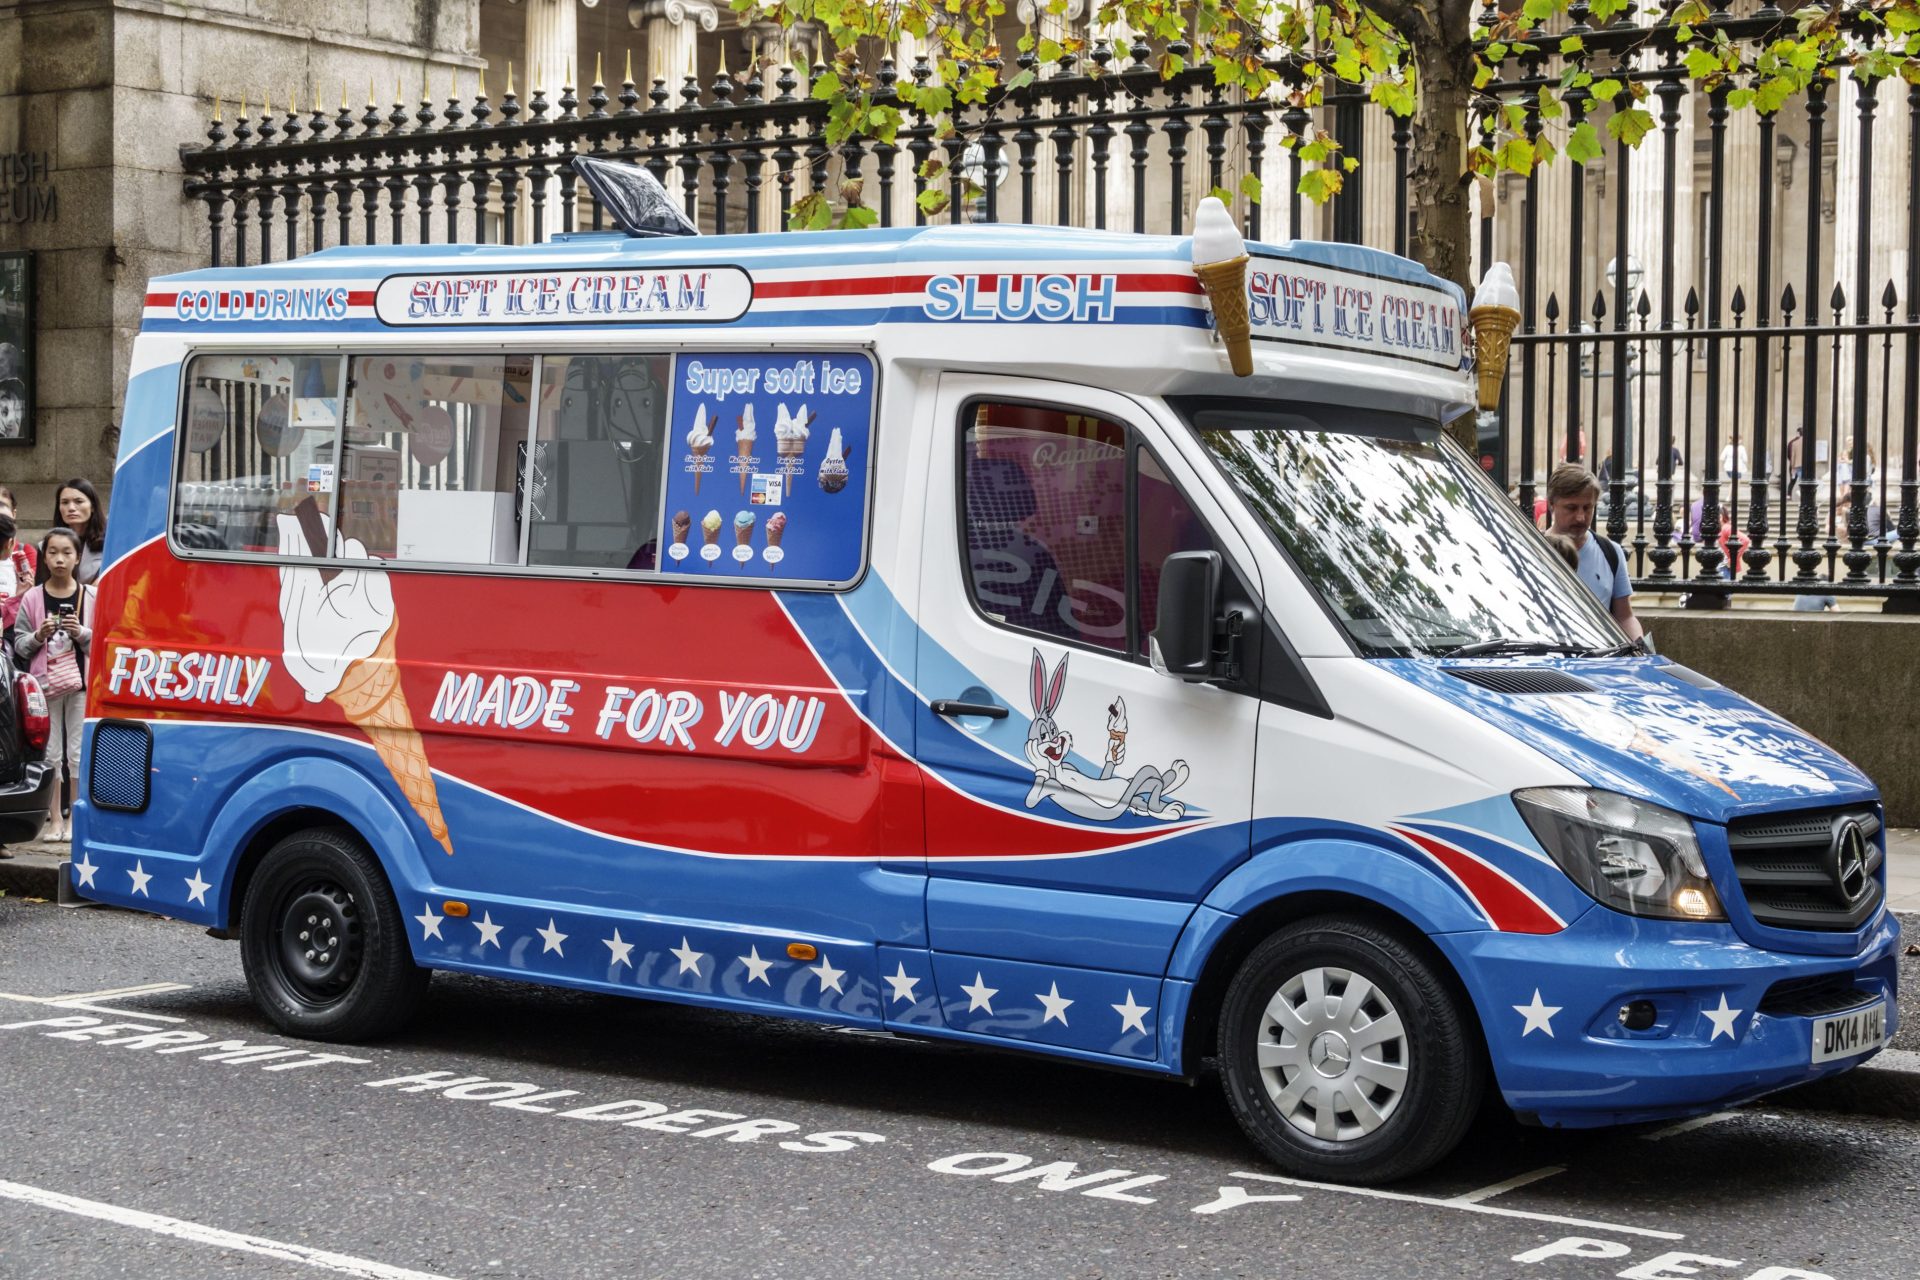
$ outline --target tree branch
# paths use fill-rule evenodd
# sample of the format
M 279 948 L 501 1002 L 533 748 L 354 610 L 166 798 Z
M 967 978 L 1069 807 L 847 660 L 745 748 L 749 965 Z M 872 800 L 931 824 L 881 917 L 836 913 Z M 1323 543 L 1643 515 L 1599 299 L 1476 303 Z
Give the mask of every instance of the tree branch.
M 1424 33 L 1417 0 L 1366 0 L 1365 7 L 1376 14 L 1405 39 L 1411 41 L 1421 38 Z

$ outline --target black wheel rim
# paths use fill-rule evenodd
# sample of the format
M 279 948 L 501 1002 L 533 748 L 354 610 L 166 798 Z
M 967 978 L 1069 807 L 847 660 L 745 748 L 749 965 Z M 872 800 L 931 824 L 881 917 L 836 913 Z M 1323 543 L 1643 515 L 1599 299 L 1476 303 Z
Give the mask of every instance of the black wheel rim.
M 301 1004 L 317 1009 L 339 1002 L 351 989 L 364 961 L 364 934 L 353 895 L 337 883 L 325 879 L 306 881 L 291 887 L 282 897 L 268 949 L 269 964 L 283 989 Z

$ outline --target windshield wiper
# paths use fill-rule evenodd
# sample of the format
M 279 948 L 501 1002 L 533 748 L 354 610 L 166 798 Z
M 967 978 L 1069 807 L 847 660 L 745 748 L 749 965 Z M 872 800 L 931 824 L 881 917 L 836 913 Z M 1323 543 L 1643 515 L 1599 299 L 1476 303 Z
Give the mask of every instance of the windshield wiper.
M 1603 652 L 1588 647 L 1558 642 L 1501 637 L 1462 645 L 1439 654 L 1443 659 L 1512 654 L 1529 655 L 1562 654 L 1573 656 L 1598 656 Z

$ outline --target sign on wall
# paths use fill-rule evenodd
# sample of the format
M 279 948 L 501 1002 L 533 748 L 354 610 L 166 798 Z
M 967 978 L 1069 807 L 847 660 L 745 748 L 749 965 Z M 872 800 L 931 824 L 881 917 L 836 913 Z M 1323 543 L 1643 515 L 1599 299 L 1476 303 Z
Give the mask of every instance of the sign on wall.
M 32 253 L 24 252 L 0 253 L 0 445 L 32 445 L 34 441 L 33 394 L 34 281 Z

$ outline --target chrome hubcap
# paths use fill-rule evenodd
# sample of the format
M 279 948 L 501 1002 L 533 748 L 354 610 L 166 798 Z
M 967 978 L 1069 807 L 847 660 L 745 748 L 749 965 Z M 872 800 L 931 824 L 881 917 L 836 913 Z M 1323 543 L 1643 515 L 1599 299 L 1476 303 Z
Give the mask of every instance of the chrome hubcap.
M 1297 1130 L 1323 1141 L 1349 1142 L 1376 1131 L 1394 1114 L 1404 1096 L 1411 1064 L 1408 1040 L 1399 1013 L 1382 991 L 1361 975 L 1339 968 L 1318 966 L 1295 975 L 1282 984 L 1267 1003 L 1256 1043 L 1257 1062 L 1268 1096 L 1280 1115 Z

